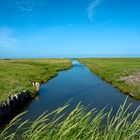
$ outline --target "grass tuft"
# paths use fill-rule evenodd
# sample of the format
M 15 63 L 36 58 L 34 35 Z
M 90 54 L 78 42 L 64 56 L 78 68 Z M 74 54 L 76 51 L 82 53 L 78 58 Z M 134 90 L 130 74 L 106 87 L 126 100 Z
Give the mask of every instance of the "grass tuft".
M 30 122 L 26 121 L 21 124 L 19 124 L 19 126 L 15 132 L 9 135 L 8 134 L 8 130 L 18 123 L 19 122 L 13 121 L 8 125 L 6 129 L 1 133 L 0 138 L 0 139 L 7 140 L 11 139 L 12 140 L 20 139 L 21 140 L 63 140 L 61 139 L 68 140 L 94 140 L 92 139 L 101 140 L 133 140 L 140 139 L 140 115 L 139 115 L 133 120 L 134 115 L 139 112 L 139 108 L 135 110 L 136 111 L 130 113 L 126 113 L 128 109 L 129 109 L 131 105 L 130 104 L 127 108 L 126 105 L 125 107 L 126 101 L 119 109 L 115 116 L 111 118 L 111 114 L 113 110 L 112 108 L 108 113 L 103 113 L 104 109 L 98 112 L 96 109 L 93 109 L 87 112 L 86 112 L 84 107 L 80 104 L 78 104 L 76 108 L 73 110 L 67 115 L 65 115 L 65 111 L 67 109 L 68 105 L 63 106 L 52 112 L 48 114 L 46 113 L 48 112 L 43 113 L 37 120 L 31 123 L 29 127 L 25 129 L 23 134 L 23 126 L 25 126 Z M 106 125 L 101 124 L 105 118 L 106 120 Z M 50 116 L 54 116 L 53 117 L 50 121 Z M 61 119 L 65 116 L 65 119 Z M 17 120 L 17 117 L 16 119 L 13 120 Z

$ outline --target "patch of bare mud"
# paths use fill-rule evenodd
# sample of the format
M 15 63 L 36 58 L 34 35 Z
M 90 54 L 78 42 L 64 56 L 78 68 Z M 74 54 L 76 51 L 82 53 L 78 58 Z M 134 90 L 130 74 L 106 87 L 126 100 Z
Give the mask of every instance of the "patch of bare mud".
M 135 73 L 132 75 L 124 77 L 121 77 L 121 80 L 127 82 L 125 83 L 131 84 L 136 86 L 140 86 L 140 72 L 136 72 L 138 73 Z

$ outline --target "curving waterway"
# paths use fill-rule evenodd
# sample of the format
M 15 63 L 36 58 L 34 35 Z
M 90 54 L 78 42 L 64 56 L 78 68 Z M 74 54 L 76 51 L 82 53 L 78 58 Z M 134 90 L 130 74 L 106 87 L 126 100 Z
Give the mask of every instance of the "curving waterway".
M 40 94 L 24 109 L 28 111 L 25 115 L 21 116 L 23 121 L 29 119 L 27 120 L 33 121 L 40 115 L 47 110 L 50 112 L 62 106 L 66 103 L 70 101 L 70 105 L 67 109 L 66 111 L 68 112 L 72 110 L 79 102 L 86 107 L 89 106 L 88 109 L 91 109 L 96 108 L 99 110 L 106 108 L 105 111 L 109 111 L 112 106 L 113 108 L 113 114 L 114 114 L 118 111 L 119 106 L 123 104 L 126 98 L 126 95 L 122 93 L 117 89 L 115 88 L 110 84 L 104 81 L 93 73 L 84 65 L 80 63 L 76 60 L 72 60 L 73 67 L 71 69 L 64 71 L 59 72 L 57 76 L 49 81 L 48 83 L 41 85 L 40 90 Z M 132 98 L 128 97 L 126 106 L 131 103 L 133 104 L 129 110 L 129 112 L 133 111 L 140 105 L 140 101 L 132 99 Z
M 133 111 L 140 105 L 140 101 L 134 99 L 130 97 L 128 97 L 117 89 L 97 76 L 93 73 L 84 65 L 80 63 L 76 60 L 72 60 L 73 67 L 71 69 L 59 72 L 58 75 L 46 83 L 41 85 L 40 89 L 39 94 L 36 98 L 26 105 L 25 106 L 19 113 L 24 112 L 22 111 L 27 111 L 27 113 L 22 116 L 21 119 L 20 123 L 25 122 L 23 121 L 28 120 L 31 122 L 37 119 L 40 115 L 46 111 L 50 112 L 57 109 L 58 108 L 63 106 L 67 103 L 69 103 L 69 106 L 65 109 L 66 114 L 68 113 L 76 107 L 79 102 L 86 107 L 88 106 L 87 111 L 96 108 L 97 110 L 101 110 L 105 108 L 104 112 L 108 112 L 113 107 L 113 111 L 111 116 L 114 116 L 118 110 L 119 106 L 123 104 L 126 99 L 127 98 L 126 107 L 131 103 L 132 105 L 128 111 L 128 113 Z M 18 124 L 11 128 L 10 133 L 15 131 L 18 126 Z M 107 123 L 105 119 L 103 123 Z

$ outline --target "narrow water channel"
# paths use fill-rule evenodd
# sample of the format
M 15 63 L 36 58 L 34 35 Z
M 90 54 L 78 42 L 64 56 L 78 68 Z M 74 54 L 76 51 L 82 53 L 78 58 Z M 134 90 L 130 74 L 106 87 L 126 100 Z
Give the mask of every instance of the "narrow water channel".
M 112 116 L 114 116 L 118 110 L 119 106 L 123 104 L 126 99 L 127 96 L 119 91 L 119 90 L 115 88 L 110 84 L 104 81 L 93 73 L 84 65 L 80 63 L 76 60 L 72 60 L 73 67 L 71 69 L 59 72 L 58 75 L 46 83 L 41 85 L 39 93 L 39 95 L 22 109 L 20 112 L 27 111 L 27 113 L 23 115 L 20 119 L 21 119 L 20 123 L 24 122 L 25 120 L 29 120 L 29 122 L 32 122 L 37 119 L 40 115 L 46 111 L 50 112 L 59 108 L 60 107 L 64 106 L 65 104 L 69 102 L 69 104 L 68 108 L 66 108 L 65 112 L 68 113 L 72 110 L 77 106 L 79 102 L 86 107 L 88 106 L 88 107 L 87 111 L 92 109 L 95 108 L 100 111 L 104 108 L 105 108 L 104 112 L 108 112 L 112 107 L 113 109 Z M 128 113 L 133 111 L 140 105 L 140 101 L 134 99 L 130 97 L 128 97 L 126 105 L 126 108 L 131 102 L 132 104 L 131 108 L 128 111 Z M 18 124 L 17 124 L 10 129 L 9 133 L 15 132 L 15 131 L 18 126 Z M 106 124 L 106 121 L 102 122 Z M 27 127 L 29 126 L 24 126 Z
M 25 110 L 29 111 L 22 117 L 23 121 L 29 119 L 27 120 L 33 121 L 40 115 L 45 111 L 47 110 L 50 112 L 53 110 L 57 109 L 58 107 L 62 106 L 69 101 L 70 101 L 70 105 L 66 111 L 68 111 L 68 112 L 74 108 L 79 102 L 86 107 L 90 104 L 89 109 L 92 108 L 96 108 L 100 110 L 106 107 L 106 111 L 109 111 L 112 106 L 114 115 L 117 111 L 120 105 L 123 104 L 125 99 L 126 99 L 126 95 L 122 93 L 117 89 L 115 88 L 110 84 L 104 81 L 100 78 L 94 74 L 84 65 L 75 60 L 72 60 L 73 66 L 71 69 L 65 71 L 59 72 L 57 76 L 49 81 L 48 83 L 41 85 L 40 92 L 40 93 L 36 98 L 36 99 L 31 102 L 30 105 L 27 106 Z M 132 99 L 133 98 L 128 97 L 127 104 L 133 103 L 133 104 L 129 111 L 133 111 L 140 105 L 140 101 Z

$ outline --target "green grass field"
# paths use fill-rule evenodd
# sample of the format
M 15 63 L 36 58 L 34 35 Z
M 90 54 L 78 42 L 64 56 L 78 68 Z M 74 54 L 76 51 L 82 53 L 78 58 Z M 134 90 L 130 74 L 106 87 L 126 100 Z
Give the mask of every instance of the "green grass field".
M 89 58 L 85 59 L 77 59 L 82 63 L 84 63 L 87 67 L 88 65 L 89 69 L 97 75 L 98 75 L 103 79 L 110 83 L 121 90 L 123 92 L 127 94 L 131 94 L 130 93 L 137 99 L 140 99 L 140 58 L 108 58 L 100 59 L 102 58 L 96 59 L 92 58 Z M 122 79 L 126 79 L 127 80 L 122 80 Z
M 57 74 L 57 70 L 58 71 L 70 68 L 71 66 L 71 61 L 68 59 L 24 59 L 18 60 L 0 60 L 0 102 L 4 101 L 8 96 L 14 94 L 23 90 L 23 89 L 28 90 L 30 90 L 33 97 L 35 94 L 35 90 L 31 83 L 31 81 L 41 82 L 42 81 L 46 82 Z

